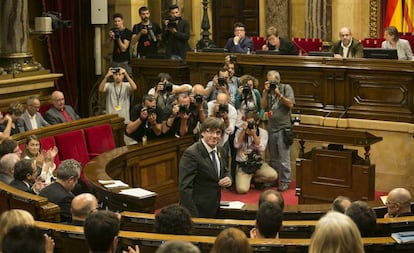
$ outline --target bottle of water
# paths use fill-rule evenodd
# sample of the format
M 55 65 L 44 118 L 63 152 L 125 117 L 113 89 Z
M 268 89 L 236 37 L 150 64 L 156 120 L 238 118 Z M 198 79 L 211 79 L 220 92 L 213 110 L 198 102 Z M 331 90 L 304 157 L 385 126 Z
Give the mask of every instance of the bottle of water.
M 247 54 L 251 54 L 251 49 L 249 47 L 247 50 Z

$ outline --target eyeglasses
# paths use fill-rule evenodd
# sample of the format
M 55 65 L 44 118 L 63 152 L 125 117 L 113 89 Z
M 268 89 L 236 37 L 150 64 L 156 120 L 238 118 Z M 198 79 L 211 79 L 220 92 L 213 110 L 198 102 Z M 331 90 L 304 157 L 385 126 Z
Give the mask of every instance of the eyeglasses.
M 392 202 L 386 201 L 385 204 L 386 206 L 393 205 L 397 204 L 399 202 Z

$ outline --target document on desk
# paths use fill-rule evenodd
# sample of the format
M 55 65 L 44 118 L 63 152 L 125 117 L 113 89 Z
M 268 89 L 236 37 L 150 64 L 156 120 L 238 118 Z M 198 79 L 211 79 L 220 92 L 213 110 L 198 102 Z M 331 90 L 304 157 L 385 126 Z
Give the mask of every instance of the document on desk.
M 229 201 L 227 206 L 227 202 L 226 205 L 221 205 L 220 208 L 229 209 L 240 209 L 244 207 L 245 203 L 240 201 Z
M 120 180 L 99 180 L 98 182 L 104 185 L 105 188 L 110 189 L 122 187 L 128 187 L 128 184 L 125 183 Z
M 157 195 L 155 192 L 153 192 L 140 188 L 132 188 L 128 189 L 125 189 L 120 191 L 119 193 L 122 194 L 136 197 L 141 198 L 145 198 Z

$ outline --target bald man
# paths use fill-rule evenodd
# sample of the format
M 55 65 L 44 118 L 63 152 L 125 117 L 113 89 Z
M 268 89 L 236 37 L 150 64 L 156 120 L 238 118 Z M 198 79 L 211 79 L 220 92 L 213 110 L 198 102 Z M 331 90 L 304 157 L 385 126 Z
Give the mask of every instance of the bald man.
M 98 202 L 95 196 L 89 193 L 82 193 L 84 194 L 77 195 L 72 201 L 71 206 L 72 220 L 70 224 L 70 225 L 83 226 L 84 224 L 85 219 L 89 216 L 89 214 L 94 212 L 98 210 Z
M 268 202 L 277 203 L 283 211 L 284 207 L 284 199 L 281 193 L 277 191 L 272 189 L 268 189 L 261 193 L 260 197 L 259 198 L 258 206 L 260 207 L 263 203 Z
M 412 216 L 413 214 L 411 211 L 411 195 L 409 191 L 407 189 L 403 188 L 396 188 L 392 190 L 388 193 L 386 205 L 388 211 L 389 212 L 384 215 L 384 218 L 395 217 Z
M 44 118 L 51 125 L 60 123 L 69 122 L 80 119 L 79 115 L 78 115 L 70 105 L 65 105 L 65 101 L 64 94 L 60 91 L 54 91 L 51 96 L 51 99 L 53 106 L 45 113 Z
M 336 58 L 362 58 L 363 56 L 363 45 L 357 40 L 352 37 L 352 33 L 350 29 L 347 27 L 343 27 L 342 29 L 341 27 L 339 34 L 340 40 L 334 43 L 331 49 L 331 50 L 335 55 Z

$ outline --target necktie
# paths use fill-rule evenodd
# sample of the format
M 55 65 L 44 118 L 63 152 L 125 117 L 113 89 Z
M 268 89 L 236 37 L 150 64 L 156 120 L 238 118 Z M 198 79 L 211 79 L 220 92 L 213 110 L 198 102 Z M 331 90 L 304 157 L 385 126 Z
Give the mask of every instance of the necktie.
M 67 123 L 68 122 L 71 122 L 72 120 L 72 119 L 68 113 L 67 114 L 66 110 L 62 110 L 61 113 L 65 119 Z
M 216 151 L 214 150 L 210 152 L 212 161 L 213 163 L 214 168 L 218 175 L 219 176 L 220 176 L 220 172 L 218 168 L 216 156 Z

